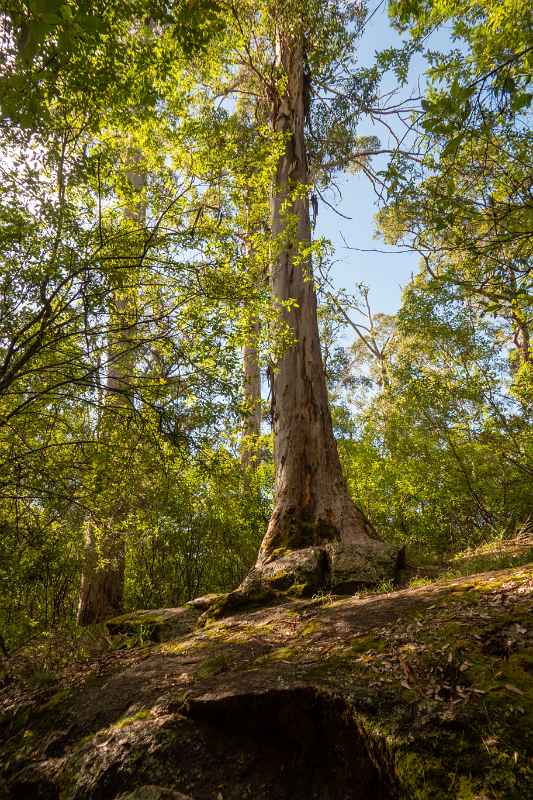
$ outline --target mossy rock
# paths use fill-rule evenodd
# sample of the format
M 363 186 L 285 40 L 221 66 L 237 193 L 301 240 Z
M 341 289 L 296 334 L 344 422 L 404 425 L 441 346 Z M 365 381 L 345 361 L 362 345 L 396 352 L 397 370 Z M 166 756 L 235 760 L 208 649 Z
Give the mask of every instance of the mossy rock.
M 285 590 L 283 603 L 240 609 L 209 626 L 179 635 L 174 641 L 117 653 L 97 666 L 90 681 L 86 663 L 68 671 L 68 688 L 60 685 L 37 696 L 21 694 L 14 686 L 3 691 L 0 724 L 0 797 L 4 800 L 38 797 L 66 800 L 175 800 L 180 797 L 232 800 L 319 800 L 523 800 L 533 796 L 533 567 L 524 567 L 383 594 L 338 597 L 326 604 L 307 598 L 289 600 Z M 168 613 L 151 612 L 155 621 Z
M 399 570 L 404 566 L 404 550 L 398 546 L 369 538 L 364 544 L 347 544 L 340 542 L 331 543 L 326 546 L 329 564 L 328 577 L 328 586 L 334 593 L 352 593 L 363 587 L 375 585 L 387 581 L 393 581 L 397 578 Z
M 112 637 L 122 635 L 134 637 L 141 642 L 162 642 L 178 638 L 193 630 L 200 614 L 200 610 L 193 607 L 181 607 L 165 609 L 135 611 L 106 621 L 107 630 Z
M 202 624 L 240 610 L 278 603 L 297 598 L 311 597 L 318 592 L 333 592 L 337 594 L 353 593 L 359 589 L 387 582 L 393 583 L 404 564 L 404 549 L 375 539 L 369 539 L 357 545 L 334 542 L 321 547 L 315 546 L 293 550 L 275 551 L 281 553 L 254 567 L 235 591 L 217 597 L 209 605 L 199 623 Z
M 327 567 L 326 556 L 322 547 L 309 547 L 302 549 L 291 551 L 262 565 L 258 571 L 260 581 L 267 587 L 274 590 L 284 591 L 288 590 L 294 585 L 301 585 L 306 587 L 306 593 L 311 594 L 323 586 L 326 580 Z

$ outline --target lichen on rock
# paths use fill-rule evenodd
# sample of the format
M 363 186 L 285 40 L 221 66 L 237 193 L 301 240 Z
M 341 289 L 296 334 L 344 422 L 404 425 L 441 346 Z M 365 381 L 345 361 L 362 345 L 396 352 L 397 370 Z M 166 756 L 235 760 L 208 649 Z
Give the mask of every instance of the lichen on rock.
M 371 586 L 387 580 L 394 580 L 397 576 L 398 572 L 404 565 L 404 554 L 403 550 L 394 545 L 377 540 L 369 539 L 364 548 L 358 545 L 334 542 L 325 546 L 328 558 L 328 587 L 335 593 L 351 593 L 365 586 Z

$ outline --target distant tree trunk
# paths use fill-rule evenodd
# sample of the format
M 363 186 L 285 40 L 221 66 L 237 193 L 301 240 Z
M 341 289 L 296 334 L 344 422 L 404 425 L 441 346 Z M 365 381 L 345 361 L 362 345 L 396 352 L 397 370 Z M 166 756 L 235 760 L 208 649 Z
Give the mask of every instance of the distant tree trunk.
M 530 342 L 530 335 L 527 323 L 516 315 L 514 315 L 514 326 L 515 324 L 513 339 L 516 347 L 520 355 L 520 365 L 527 364 L 532 362 L 532 350 Z
M 84 525 L 85 545 L 85 561 L 81 581 L 77 621 L 81 626 L 97 623 L 121 613 L 123 608 L 124 564 L 124 543 L 121 533 L 105 530 L 100 533 L 92 522 L 88 521 Z
M 519 312 L 514 308 L 511 313 L 513 333 L 513 341 L 518 352 L 517 369 L 524 364 L 531 364 L 533 360 L 530 331 L 528 321 L 523 311 Z M 508 273 L 512 290 L 513 299 L 519 295 L 519 289 L 517 284 L 516 275 L 512 267 L 508 269 Z
M 381 391 L 390 389 L 390 382 L 388 370 L 387 360 L 384 351 L 380 350 L 378 355 L 379 371 L 379 382 Z
M 279 160 L 274 181 L 271 208 L 271 222 L 276 256 L 272 268 L 272 292 L 295 343 L 287 349 L 274 370 L 273 391 L 273 417 L 276 476 L 275 504 L 267 532 L 261 546 L 257 564 L 259 568 L 279 552 L 323 544 L 333 541 L 364 546 L 376 534 L 370 523 L 352 501 L 343 475 L 333 432 L 319 338 L 316 295 L 313 280 L 311 258 L 300 258 L 301 248 L 307 248 L 312 240 L 308 197 L 301 188 L 309 185 L 305 132 L 306 102 L 306 84 L 304 42 L 302 34 L 278 32 L 276 46 L 277 66 L 282 68 L 288 79 L 286 91 L 274 99 L 272 106 L 273 129 L 286 137 L 285 151 Z
M 257 465 L 260 457 L 259 450 L 259 438 L 261 434 L 261 377 L 259 357 L 259 349 L 260 323 L 256 318 L 249 327 L 248 340 L 243 348 L 243 373 L 244 395 L 246 410 L 242 430 L 241 463 L 245 468 L 251 468 Z
M 86 520 L 84 528 L 85 558 L 81 580 L 77 620 L 79 625 L 95 624 L 123 612 L 125 552 L 124 536 L 121 523 L 126 512 L 125 503 L 122 499 L 115 508 L 109 510 L 109 516 L 101 526 L 93 520 Z M 109 314 L 108 357 L 105 399 L 99 426 L 99 438 L 109 445 L 118 416 L 132 403 L 132 381 L 135 364 L 136 312 L 136 298 L 131 287 L 120 285 L 124 282 L 120 278 L 111 298 Z M 141 203 L 125 210 L 125 217 L 132 225 L 132 239 L 137 242 L 139 231 L 145 220 L 145 207 Z M 145 175 L 139 172 L 131 171 L 126 175 L 135 192 L 140 192 L 145 184 Z M 113 481 L 116 476 L 103 474 L 97 477 L 97 485 L 105 480 Z
M 125 554 L 125 545 L 120 523 L 124 513 L 124 501 L 120 499 L 116 507 L 109 509 L 109 516 L 104 521 L 87 519 L 84 526 L 85 560 L 81 580 L 77 620 L 79 625 L 93 624 L 121 613 L 123 609 L 123 597 Z M 108 360 L 104 404 L 99 425 L 98 436 L 103 447 L 109 447 L 113 434 L 113 429 L 131 401 L 132 380 L 135 358 L 134 354 L 135 324 L 131 298 L 126 291 L 116 289 L 110 304 L 110 327 L 107 356 Z M 97 473 L 96 483 L 97 489 L 106 481 L 113 482 L 117 476 L 107 474 L 106 462 Z

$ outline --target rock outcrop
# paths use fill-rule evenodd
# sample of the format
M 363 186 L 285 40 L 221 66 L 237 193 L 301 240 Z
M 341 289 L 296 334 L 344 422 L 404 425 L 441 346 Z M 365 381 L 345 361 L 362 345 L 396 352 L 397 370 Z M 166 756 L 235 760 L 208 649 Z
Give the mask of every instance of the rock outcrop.
M 238 612 L 198 627 L 200 616 L 217 598 L 210 597 L 185 608 L 127 614 L 108 623 L 110 642 L 132 645 L 103 659 L 71 669 L 45 690 L 26 690 L 14 681 L 1 695 L 0 796 L 4 800 L 187 800 L 391 800 L 522 800 L 533 795 L 533 636 L 532 629 L 533 567 L 521 567 L 391 593 L 343 597 L 323 593 L 308 599 L 276 598 L 276 605 Z M 319 568 L 322 556 L 310 553 L 306 564 L 288 564 L 306 578 Z M 340 586 L 344 583 L 343 553 L 332 559 Z M 270 576 L 280 592 L 284 581 L 282 573 Z

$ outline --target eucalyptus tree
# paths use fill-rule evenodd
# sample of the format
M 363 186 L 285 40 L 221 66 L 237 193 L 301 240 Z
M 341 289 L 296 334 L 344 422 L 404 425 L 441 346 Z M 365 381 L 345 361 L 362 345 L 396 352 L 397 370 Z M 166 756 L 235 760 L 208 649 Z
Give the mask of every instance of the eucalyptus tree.
M 325 308 L 331 317 L 355 334 L 355 339 L 349 348 L 355 364 L 368 366 L 369 370 L 368 380 L 380 391 L 388 389 L 390 385 L 391 352 L 394 348 L 396 321 L 394 316 L 373 311 L 369 297 L 369 288 L 364 284 L 358 284 L 354 295 L 344 291 L 338 292 L 329 290 L 325 290 Z
M 119 421 L 121 408 L 127 412 L 133 407 L 136 367 L 138 356 L 139 280 L 135 277 L 144 255 L 145 241 L 146 208 L 143 193 L 147 179 L 141 164 L 142 154 L 137 150 L 131 148 L 128 155 L 130 162 L 126 177 L 130 190 L 130 199 L 124 211 L 125 232 L 128 242 L 121 245 L 120 257 L 129 256 L 133 265 L 127 271 L 123 269 L 113 270 L 113 287 L 109 297 L 107 314 L 109 318 L 106 354 L 105 394 L 100 411 L 96 434 L 98 439 L 106 439 L 106 446 L 121 446 L 121 442 L 113 439 L 113 430 Z M 128 514 L 128 505 L 123 496 L 110 508 L 103 528 L 99 529 L 94 519 L 88 518 L 84 522 L 85 550 L 84 568 L 82 572 L 77 619 L 80 625 L 96 623 L 123 611 L 125 542 L 123 526 Z M 109 478 L 104 463 L 97 466 L 98 475 L 96 479 L 97 488 Z
M 284 332 L 284 341 L 274 367 L 272 396 L 276 485 L 273 513 L 258 556 L 257 571 L 286 552 L 324 546 L 355 548 L 362 582 L 371 574 L 377 580 L 394 572 L 399 551 L 380 542 L 373 526 L 351 499 L 342 470 L 333 433 L 319 335 L 313 265 L 317 242 L 313 244 L 310 205 L 313 189 L 326 187 L 335 173 L 346 168 L 366 168 L 371 154 L 380 150 L 376 137 L 359 137 L 356 126 L 362 113 L 378 106 L 377 70 L 356 69 L 356 43 L 364 27 L 365 11 L 360 3 L 310 0 L 304 2 L 267 0 L 259 3 L 230 4 L 234 45 L 232 57 L 240 76 L 246 69 L 249 81 L 240 90 L 255 94 L 258 109 L 266 111 L 267 128 L 278 153 L 272 176 L 270 212 L 271 292 Z

